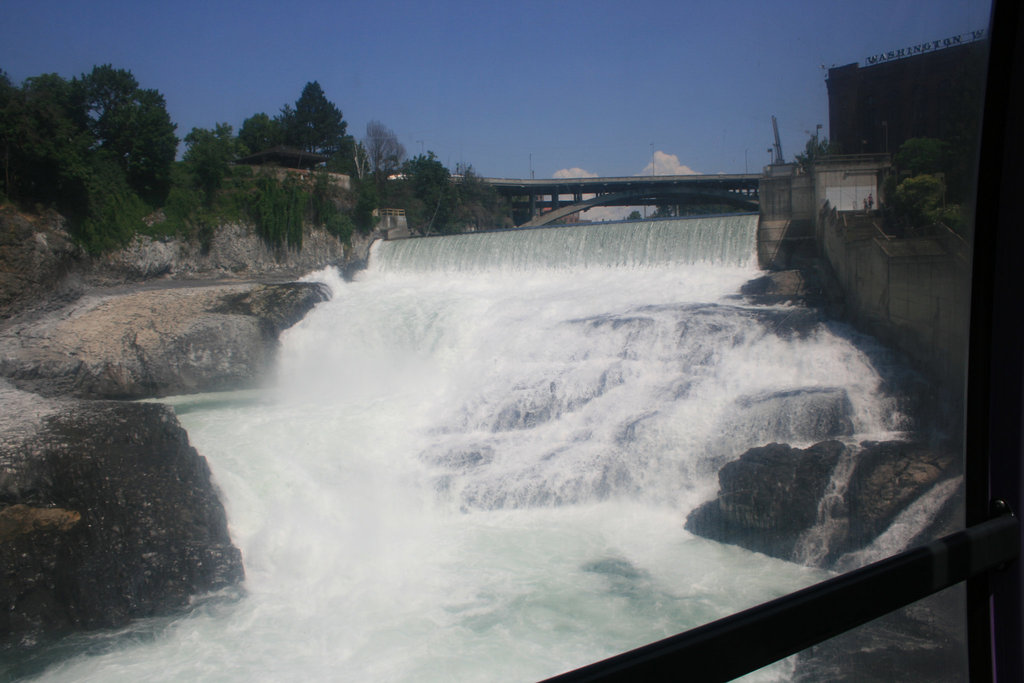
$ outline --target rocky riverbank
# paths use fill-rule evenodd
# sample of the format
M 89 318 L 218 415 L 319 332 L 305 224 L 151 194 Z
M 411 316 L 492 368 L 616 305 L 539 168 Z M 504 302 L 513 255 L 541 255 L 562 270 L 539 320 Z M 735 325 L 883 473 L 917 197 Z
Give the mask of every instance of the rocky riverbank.
M 353 235 L 351 244 L 346 244 L 323 230 L 309 227 L 304 233 L 302 249 L 268 247 L 256 234 L 252 226 L 237 224 L 219 226 L 205 242 L 168 237 L 137 236 L 122 249 L 100 256 L 88 255 L 70 239 L 63 216 L 51 211 L 35 215 L 21 213 L 8 205 L 0 208 L 0 321 L 41 309 L 54 310 L 98 288 L 140 283 L 190 281 L 242 281 L 283 282 L 298 278 L 312 271 L 332 266 L 346 272 L 365 264 L 374 235 Z
M 749 449 L 720 469 L 718 495 L 691 512 L 684 524 L 692 533 L 791 561 L 841 572 L 851 570 L 961 529 L 963 524 L 963 460 L 958 448 L 942 436 L 942 400 L 923 378 L 894 398 L 909 415 L 907 441 L 853 441 L 852 428 L 832 430 L 832 438 L 801 448 L 776 442 Z M 926 677 L 936 681 L 962 681 L 966 663 L 962 587 L 956 587 L 805 651 L 797 655 L 794 681 L 887 681 Z M 785 303 L 842 311 L 842 301 L 814 273 L 773 273 L 748 283 L 741 292 L 750 303 L 771 305 Z M 831 423 L 851 426 L 849 402 L 823 401 L 821 392 L 802 392 L 805 399 L 830 416 Z M 887 387 L 898 392 L 895 382 L 886 382 Z
M 190 446 L 171 409 L 157 404 L 69 401 L 42 402 L 13 389 L 0 387 L 0 402 L 7 418 L 0 450 L 0 564 L 5 568 L 0 588 L 0 647 L 29 647 L 51 637 L 83 629 L 120 626 L 135 618 L 150 616 L 186 606 L 193 595 L 220 590 L 239 582 L 244 574 L 241 555 L 229 538 L 224 509 L 213 486 L 206 460 Z
M 242 388 L 258 383 L 271 365 L 280 334 L 331 294 L 322 284 L 279 281 L 330 265 L 343 266 L 366 256 L 351 248 L 326 235 L 309 234 L 302 252 L 269 250 L 243 226 L 226 226 L 206 246 L 140 237 L 122 251 L 97 259 L 82 253 L 69 238 L 58 214 L 28 216 L 0 208 L 0 560 L 5 572 L 0 587 L 0 650 L 29 647 L 73 631 L 108 627 L 186 607 L 195 596 L 237 585 L 245 575 L 241 556 L 229 537 L 225 513 L 205 459 L 191 447 L 171 408 L 112 400 Z
M 312 283 L 285 283 L 268 285 L 221 284 L 109 294 L 97 293 L 84 296 L 61 309 L 26 321 L 10 322 L 0 330 L 0 374 L 15 386 L 47 396 L 72 396 L 80 398 L 135 399 L 196 392 L 244 388 L 257 382 L 270 365 L 280 332 L 301 319 L 316 304 L 330 297 L 326 287 Z

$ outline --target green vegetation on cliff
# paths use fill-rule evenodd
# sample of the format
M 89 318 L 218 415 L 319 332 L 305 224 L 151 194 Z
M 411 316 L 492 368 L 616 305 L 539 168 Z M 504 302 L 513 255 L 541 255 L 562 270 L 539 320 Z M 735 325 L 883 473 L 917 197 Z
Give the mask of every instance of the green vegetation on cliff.
M 39 75 L 16 85 L 0 70 L 0 201 L 9 201 L 26 210 L 53 208 L 65 215 L 74 238 L 87 250 L 96 254 L 125 245 L 135 234 L 176 235 L 208 243 L 217 225 L 240 221 L 251 222 L 260 236 L 271 246 L 301 249 L 303 225 L 317 225 L 347 242 L 355 230 L 367 235 L 375 227 L 375 210 L 382 206 L 406 211 L 410 227 L 422 234 L 445 234 L 507 225 L 508 209 L 491 188 L 480 181 L 468 165 L 454 177 L 431 152 L 408 160 L 393 130 L 372 120 L 362 143 L 349 136 L 341 110 L 328 99 L 317 81 L 307 82 L 294 104 L 285 104 L 274 118 L 262 112 L 245 119 L 236 135 L 230 123 L 217 123 L 211 128 L 194 128 L 184 136 L 185 149 L 181 161 L 175 161 L 178 140 L 162 94 L 141 87 L 131 72 L 105 64 L 70 80 L 55 74 Z M 327 157 L 318 170 L 301 172 L 236 165 L 239 158 L 281 146 Z M 349 175 L 348 186 L 331 173 Z

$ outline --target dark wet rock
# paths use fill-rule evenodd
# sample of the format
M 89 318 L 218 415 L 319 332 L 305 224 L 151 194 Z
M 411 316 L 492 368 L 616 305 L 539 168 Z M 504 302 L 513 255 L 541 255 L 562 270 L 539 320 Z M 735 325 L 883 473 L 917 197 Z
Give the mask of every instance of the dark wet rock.
M 789 304 L 823 308 L 835 317 L 842 314 L 843 293 L 830 269 L 818 259 L 812 258 L 795 268 L 769 272 L 744 284 L 739 291 L 746 301 L 758 305 L 768 305 Z
M 775 443 L 747 450 L 738 460 L 726 464 L 719 472 L 720 490 L 718 497 L 694 510 L 687 518 L 686 528 L 693 533 L 722 542 L 733 544 L 784 559 L 791 559 L 799 536 L 814 524 L 817 518 L 818 503 L 828 484 L 839 457 L 846 452 L 846 447 L 838 441 L 825 441 L 805 449 L 797 449 L 787 445 Z
M 282 330 L 298 321 L 316 304 L 329 298 L 329 291 L 318 283 L 290 283 L 270 285 L 239 285 L 142 290 L 116 296 L 86 298 L 58 313 L 8 328 L 0 338 L 0 373 L 19 387 L 49 396 L 70 395 L 82 398 L 142 398 L 167 395 L 244 388 L 258 381 L 271 363 Z
M 581 569 L 585 572 L 617 577 L 625 579 L 634 579 L 647 578 L 650 574 L 645 570 L 639 569 L 627 560 L 619 557 L 609 557 L 589 562 L 584 564 Z
M 229 539 L 224 509 L 211 482 L 208 464 L 189 444 L 171 409 L 157 404 L 67 402 L 33 431 L 0 443 L 0 564 L 4 575 L 0 585 L 0 643 L 7 647 L 29 647 L 43 639 L 77 630 L 119 626 L 132 619 L 165 613 L 185 607 L 193 595 L 219 590 L 239 582 L 244 577 L 240 554 Z
M 686 528 L 696 534 L 786 559 L 823 566 L 847 566 L 896 521 L 897 516 L 940 483 L 948 483 L 963 470 L 958 459 L 950 450 L 909 442 L 864 442 L 852 451 L 837 441 L 824 441 L 804 450 L 777 443 L 749 450 L 738 459 L 725 465 L 719 472 L 720 489 L 717 497 L 694 510 L 687 519 Z M 897 543 L 890 552 L 896 552 L 950 533 L 962 524 L 962 496 L 954 494 L 943 504 L 941 496 L 935 499 L 936 510 L 926 513 L 931 519 L 917 519 L 885 544 Z M 850 473 L 848 483 L 829 487 L 838 458 L 843 457 Z
M 751 302 L 760 304 L 805 303 L 809 297 L 815 297 L 818 293 L 798 269 L 772 272 L 745 283 L 739 292 Z
M 864 442 L 851 477 L 846 498 L 849 506 L 850 528 L 849 547 L 856 548 L 867 544 L 888 527 L 904 508 L 934 486 L 939 481 L 958 474 L 961 469 L 959 460 L 948 451 L 916 443 L 890 441 L 886 442 Z
M 329 300 L 331 295 L 330 289 L 322 283 L 308 282 L 292 282 L 269 285 L 259 285 L 246 292 L 225 295 L 220 304 L 211 309 L 216 313 L 223 313 L 255 317 L 275 336 L 298 322 L 318 303 Z

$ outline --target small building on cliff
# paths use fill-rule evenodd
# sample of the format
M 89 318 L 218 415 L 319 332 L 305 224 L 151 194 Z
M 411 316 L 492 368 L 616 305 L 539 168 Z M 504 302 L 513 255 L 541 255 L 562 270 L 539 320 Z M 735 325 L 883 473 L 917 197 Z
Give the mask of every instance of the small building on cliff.
M 329 160 L 327 156 L 305 151 L 300 149 L 281 145 L 236 160 L 235 164 L 252 166 L 257 172 L 275 174 L 279 179 L 296 174 L 306 177 L 316 168 L 324 165 Z M 332 184 L 346 190 L 352 188 L 349 175 L 328 172 Z

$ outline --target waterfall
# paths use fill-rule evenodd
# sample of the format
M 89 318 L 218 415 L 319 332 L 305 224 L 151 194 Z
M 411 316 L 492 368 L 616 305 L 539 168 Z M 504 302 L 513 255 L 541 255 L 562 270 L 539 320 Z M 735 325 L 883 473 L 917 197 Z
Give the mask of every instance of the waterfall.
M 745 265 L 754 255 L 757 214 L 737 214 L 695 219 L 675 219 L 606 223 L 590 225 L 492 232 L 377 243 L 372 266 L 378 270 L 453 271 L 518 271 L 606 266 L 633 268 L 649 268 L 670 264 L 707 262 L 722 265 Z
M 335 295 L 284 334 L 274 382 L 263 388 L 211 402 L 197 397 L 170 399 L 196 448 L 207 458 L 225 501 L 232 537 L 243 553 L 247 575 L 244 594 L 203 602 L 185 617 L 141 622 L 45 672 L 48 680 L 129 680 L 157 670 L 165 680 L 537 680 L 675 633 L 818 581 L 824 572 L 693 536 L 682 528 L 687 513 L 716 494 L 719 467 L 752 446 L 776 440 L 805 446 L 827 437 L 878 438 L 899 427 L 868 353 L 843 330 L 800 307 L 748 307 L 736 293 L 753 276 L 756 216 L 726 216 L 429 238 L 374 245 L 368 269 L 348 283 L 329 270 L 309 277 L 329 284 Z M 753 680 L 787 680 L 784 663 L 758 672 Z
M 811 566 L 819 566 L 828 554 L 832 539 L 848 529 L 848 517 L 845 510 L 836 516 L 837 509 L 842 509 L 849 482 L 856 464 L 856 452 L 848 451 L 840 457 L 834 468 L 828 485 L 818 504 L 816 524 L 801 535 L 794 550 L 794 556 L 798 561 Z

